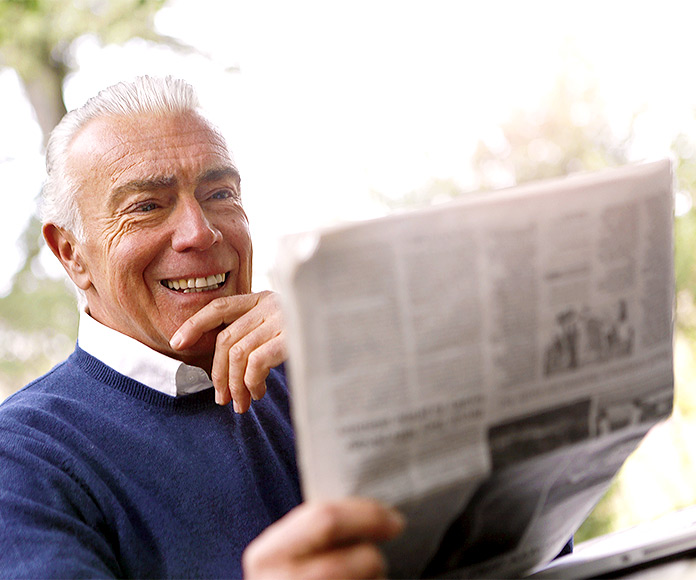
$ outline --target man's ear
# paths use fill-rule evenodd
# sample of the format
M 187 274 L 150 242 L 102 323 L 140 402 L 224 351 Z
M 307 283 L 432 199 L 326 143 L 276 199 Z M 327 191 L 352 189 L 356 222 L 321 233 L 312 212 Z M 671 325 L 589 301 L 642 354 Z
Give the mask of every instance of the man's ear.
M 91 286 L 91 282 L 90 277 L 79 250 L 79 246 L 72 233 L 51 223 L 48 223 L 43 226 L 42 230 L 45 241 L 53 253 L 61 263 L 71 279 L 77 287 L 85 291 Z

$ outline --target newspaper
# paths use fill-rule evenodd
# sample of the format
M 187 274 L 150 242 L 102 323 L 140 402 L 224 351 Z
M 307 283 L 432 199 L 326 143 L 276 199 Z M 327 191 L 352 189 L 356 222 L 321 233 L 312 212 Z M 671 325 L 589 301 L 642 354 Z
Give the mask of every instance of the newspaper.
M 431 208 L 285 237 L 279 250 L 275 275 L 288 325 L 290 378 L 302 485 L 307 500 L 367 495 L 401 507 L 409 522 L 405 535 L 385 546 L 392 577 L 517 577 L 557 555 L 603 494 L 615 474 L 652 425 L 671 414 L 673 395 L 672 340 L 674 299 L 672 175 L 668 160 L 537 183 L 492 193 L 474 194 Z

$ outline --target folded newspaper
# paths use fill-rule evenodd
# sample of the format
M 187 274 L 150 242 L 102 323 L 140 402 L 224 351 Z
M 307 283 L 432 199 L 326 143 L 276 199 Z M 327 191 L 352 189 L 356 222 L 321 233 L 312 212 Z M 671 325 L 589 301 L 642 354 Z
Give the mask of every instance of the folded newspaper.
M 492 193 L 474 194 L 431 208 L 286 237 L 279 248 L 276 278 L 288 324 L 290 378 L 302 485 L 307 500 L 367 495 L 401 507 L 409 522 L 405 535 L 385 546 L 392 577 L 517 577 L 557 555 L 600 498 L 615 474 L 652 425 L 671 414 L 673 395 L 672 341 L 674 292 L 672 175 L 668 160 L 535 183 Z

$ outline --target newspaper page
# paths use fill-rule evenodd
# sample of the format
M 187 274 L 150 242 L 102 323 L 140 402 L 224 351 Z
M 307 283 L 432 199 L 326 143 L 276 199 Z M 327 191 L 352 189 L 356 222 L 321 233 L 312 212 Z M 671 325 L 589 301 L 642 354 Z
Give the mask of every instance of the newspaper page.
M 410 521 L 405 535 L 385 547 L 392 577 L 442 576 L 517 576 L 557 554 L 601 496 L 614 474 L 653 424 L 670 414 L 673 394 L 672 355 L 673 294 L 672 179 L 668 160 L 565 178 L 464 198 L 424 210 L 287 237 L 279 250 L 276 276 L 288 324 L 289 364 L 299 461 L 305 498 L 324 499 L 356 495 L 374 497 L 400 507 Z

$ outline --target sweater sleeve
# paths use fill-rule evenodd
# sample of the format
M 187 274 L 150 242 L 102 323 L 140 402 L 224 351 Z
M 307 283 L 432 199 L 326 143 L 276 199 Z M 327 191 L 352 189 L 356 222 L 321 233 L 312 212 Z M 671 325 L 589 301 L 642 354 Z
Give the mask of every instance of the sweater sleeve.
M 52 441 L 26 423 L 13 423 L 5 418 L 0 424 L 2 443 L 0 447 L 0 578 L 104 578 L 120 576 L 117 559 L 110 546 L 102 515 L 86 486 L 71 473 L 69 457 L 61 457 L 60 442 Z

